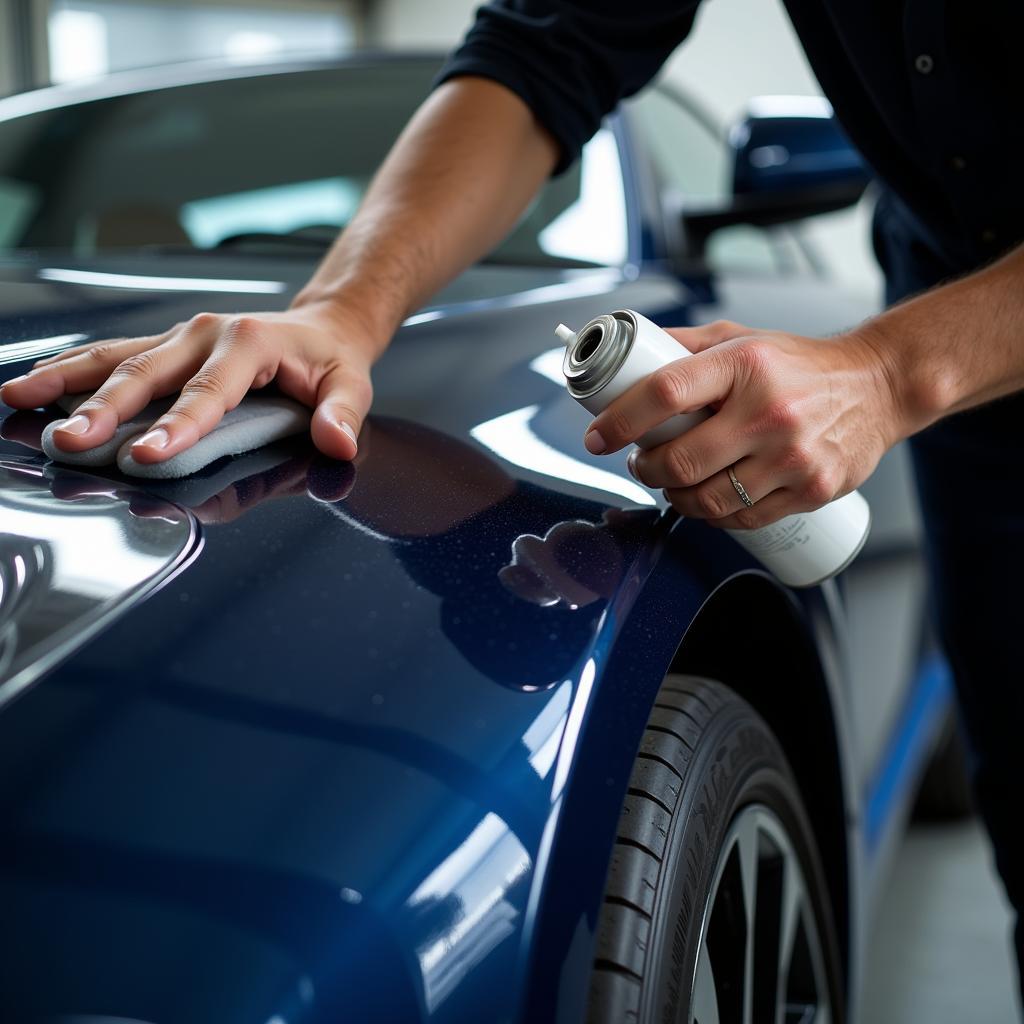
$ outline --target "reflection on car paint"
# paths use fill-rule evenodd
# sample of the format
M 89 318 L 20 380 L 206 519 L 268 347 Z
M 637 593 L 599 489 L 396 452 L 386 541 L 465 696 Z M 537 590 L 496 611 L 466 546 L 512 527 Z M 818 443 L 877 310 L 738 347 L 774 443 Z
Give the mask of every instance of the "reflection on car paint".
M 313 497 L 344 523 L 392 547 L 416 580 L 445 599 L 442 629 L 473 663 L 504 684 L 529 691 L 553 687 L 565 678 L 578 649 L 576 644 L 597 627 L 603 602 L 613 596 L 641 538 L 659 516 L 655 510 L 619 510 L 593 505 L 593 523 L 578 517 L 554 523 L 542 531 L 517 533 L 506 540 L 508 556 L 491 564 L 467 563 L 458 552 L 475 549 L 508 502 L 519 505 L 533 493 L 529 484 L 515 484 L 496 463 L 462 441 L 413 423 L 372 416 L 364 431 L 357 464 L 339 463 L 319 455 L 310 445 L 282 442 L 238 458 L 222 460 L 191 479 L 149 482 L 147 492 L 189 510 L 205 525 L 227 524 L 266 501 L 299 495 Z M 103 477 L 49 467 L 55 493 L 68 502 L 121 493 Z M 506 629 L 500 608 L 511 599 L 532 605 L 541 613 L 526 642 L 500 640 Z M 21 411 L 4 420 L 3 435 L 35 448 L 48 415 Z M 133 514 L 138 520 L 159 515 L 163 504 L 154 500 L 150 509 L 135 494 Z M 503 448 L 509 435 L 498 419 L 482 435 Z M 617 485 L 633 486 L 626 480 L 578 462 L 581 477 L 596 473 Z M 531 434 L 544 457 L 578 463 Z M 437 483 L 447 484 L 441 501 Z
M 623 497 L 636 504 L 654 506 L 656 502 L 652 494 L 637 484 L 614 473 L 598 468 L 555 448 L 539 437 L 531 428 L 531 422 L 540 409 L 538 405 L 531 405 L 499 416 L 473 427 L 470 432 L 473 438 L 508 462 L 544 476 L 575 483 Z
M 467 973 L 480 962 L 502 941 L 515 933 L 519 909 L 505 897 L 509 891 L 527 880 L 532 864 L 527 851 L 498 815 L 488 812 L 466 837 L 411 894 L 403 909 L 413 915 L 422 938 L 416 945 L 416 955 L 422 975 L 423 995 L 427 1010 L 431 1013 L 449 996 Z
M 81 270 L 69 268 L 41 268 L 38 272 L 38 277 L 43 280 L 65 283 L 123 290 L 191 292 L 221 292 L 235 294 L 281 294 L 287 290 L 287 283 L 279 281 L 264 281 L 248 279 L 197 278 L 113 273 Z
M 543 607 L 561 606 L 574 611 L 600 599 L 612 597 L 621 579 L 623 545 L 616 535 L 616 531 L 626 532 L 652 526 L 658 515 L 654 510 L 609 510 L 603 513 L 600 525 L 577 519 L 559 522 L 549 529 L 542 538 L 534 534 L 522 534 L 512 542 L 512 560 L 499 571 L 499 578 L 507 590 L 524 600 Z
M 11 342 L 0 346 L 0 365 L 31 359 L 38 359 L 48 355 L 55 354 L 88 339 L 88 335 L 80 333 L 74 333 L 43 338 L 31 339 L 18 342 Z
M 90 483 L 89 493 L 61 494 L 60 486 L 70 475 L 11 460 L 0 462 L 0 670 L 0 705 L 14 698 L 47 670 L 146 594 L 181 570 L 197 550 L 198 534 L 196 522 L 189 513 L 140 492 L 123 491 Z
M 565 347 L 560 345 L 553 348 L 537 356 L 530 361 L 529 368 L 560 387 L 565 388 L 567 383 L 563 370 L 563 364 L 565 353 Z
M 554 691 L 551 698 L 534 720 L 523 733 L 522 740 L 529 753 L 528 760 L 541 779 L 545 779 L 553 766 L 559 750 L 564 729 L 568 716 L 569 705 L 572 693 L 572 683 L 566 679 Z

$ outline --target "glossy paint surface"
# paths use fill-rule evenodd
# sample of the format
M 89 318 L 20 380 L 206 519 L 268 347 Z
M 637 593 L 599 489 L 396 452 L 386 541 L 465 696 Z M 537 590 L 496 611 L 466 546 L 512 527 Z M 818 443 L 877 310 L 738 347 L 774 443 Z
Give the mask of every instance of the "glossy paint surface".
M 324 1021 L 577 1021 L 583 1012 L 601 886 L 628 774 L 653 695 L 683 635 L 709 593 L 755 566 L 735 543 L 699 522 L 682 522 L 627 475 L 624 455 L 594 458 L 580 444 L 588 418 L 558 383 L 554 327 L 623 306 L 674 325 L 784 306 L 795 331 L 833 330 L 837 309 L 823 300 L 792 304 L 781 284 L 762 290 L 727 284 L 698 303 L 687 284 L 639 260 L 639 240 L 652 234 L 634 225 L 634 265 L 622 272 L 474 269 L 407 324 L 374 372 L 375 404 L 354 465 L 328 462 L 302 437 L 216 465 L 188 481 L 152 483 L 47 470 L 48 503 L 71 507 L 111 488 L 142 519 L 160 501 L 198 522 L 203 548 L 191 563 L 0 713 L 0 907 L 0 993 L 17 1021 L 113 1017 L 149 1023 L 288 1024 Z M 81 339 L 153 333 L 198 311 L 280 308 L 311 271 L 308 261 L 225 257 L 25 257 L 0 264 L 0 379 L 16 376 L 35 358 Z M 3 422 L 0 456 L 31 470 L 44 462 L 32 449 L 50 412 L 9 415 Z
M 98 481 L 147 514 L 142 495 L 184 507 L 202 523 L 204 549 L 192 565 L 6 709 L 0 718 L 5 926 L 2 990 L 23 1015 L 99 1012 L 152 1021 L 332 1020 L 361 1006 L 358 1020 L 514 1018 L 519 1008 L 510 981 L 522 974 L 540 883 L 584 724 L 616 639 L 663 554 L 671 521 L 615 462 L 593 458 L 578 443 L 587 418 L 544 371 L 554 313 L 582 316 L 598 302 L 666 303 L 674 294 L 668 282 L 612 282 L 604 273 L 589 283 L 601 297 L 572 298 L 587 281 L 546 279 L 543 303 L 507 309 L 500 340 L 491 339 L 493 312 L 425 322 L 407 328 L 378 369 L 378 400 L 355 465 L 329 463 L 303 438 L 234 460 L 183 482 L 144 487 L 122 479 Z M 198 297 L 177 293 L 120 295 L 22 271 L 8 271 L 0 290 L 52 310 L 23 326 L 21 342 L 60 336 L 86 294 L 116 333 L 143 331 L 180 317 Z M 697 567 L 636 664 L 637 714 L 645 716 L 642 685 L 656 685 L 699 600 L 743 558 L 739 551 Z M 90 499 L 79 474 L 49 469 L 52 502 L 73 509 Z M 8 417 L 3 435 L 31 444 L 46 413 Z M 613 825 L 625 777 L 609 769 L 604 827 Z M 37 466 L 25 444 L 8 439 L 2 453 Z M 632 741 L 626 732 L 617 761 L 628 768 Z

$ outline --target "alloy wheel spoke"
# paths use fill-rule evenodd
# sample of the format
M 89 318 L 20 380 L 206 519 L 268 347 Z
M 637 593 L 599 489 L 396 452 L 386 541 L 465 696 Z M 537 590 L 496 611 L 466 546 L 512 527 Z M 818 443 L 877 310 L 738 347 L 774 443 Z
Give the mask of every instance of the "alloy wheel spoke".
M 702 943 L 699 954 L 692 1003 L 692 1013 L 695 1024 L 719 1024 L 718 998 L 713 969 L 706 945 Z
M 778 991 L 784 993 L 792 959 L 794 945 L 798 924 L 804 908 L 804 889 L 792 856 L 785 859 L 778 953 L 778 974 L 779 984 Z
M 737 839 L 744 911 L 747 926 L 744 959 L 743 1000 L 743 1024 L 752 1024 L 753 1006 L 754 943 L 756 922 L 759 855 L 759 832 L 757 815 L 752 812 L 744 815 L 741 821 Z
M 757 895 L 757 883 L 759 848 L 759 833 L 757 817 L 752 813 L 748 813 L 741 818 L 737 834 L 737 843 L 743 891 L 744 908 L 748 930 L 752 930 L 755 923 Z

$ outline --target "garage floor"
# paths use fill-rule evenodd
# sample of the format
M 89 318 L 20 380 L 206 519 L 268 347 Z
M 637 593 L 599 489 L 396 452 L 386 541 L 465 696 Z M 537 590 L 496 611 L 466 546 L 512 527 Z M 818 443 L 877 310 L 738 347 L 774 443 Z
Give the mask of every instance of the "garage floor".
M 866 991 L 860 1020 L 865 1024 L 1012 1024 L 1017 1021 L 1016 976 L 1010 945 L 1010 914 L 995 875 L 988 844 L 978 823 L 915 827 L 910 830 L 895 864 L 875 927 L 867 965 Z

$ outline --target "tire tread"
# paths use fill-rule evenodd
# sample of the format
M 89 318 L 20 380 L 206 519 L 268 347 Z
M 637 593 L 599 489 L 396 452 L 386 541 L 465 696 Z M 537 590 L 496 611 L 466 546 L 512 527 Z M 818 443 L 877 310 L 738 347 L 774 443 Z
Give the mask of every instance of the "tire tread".
M 599 920 L 592 986 L 587 1018 L 588 1024 L 638 1020 L 640 992 L 646 969 L 646 934 L 638 941 L 637 922 L 643 921 L 649 927 L 671 821 L 683 790 L 683 782 L 699 739 L 713 717 L 727 702 L 713 692 L 719 684 L 697 679 L 683 684 L 678 677 L 670 677 L 659 691 L 641 742 L 618 825 L 613 856 Z M 628 977 L 636 987 L 634 1002 L 621 1003 L 625 993 L 610 982 L 610 977 Z M 699 686 L 702 695 L 711 691 L 705 700 L 694 691 Z M 622 918 L 622 911 L 632 914 L 635 920 Z M 623 940 L 623 932 L 634 941 Z

